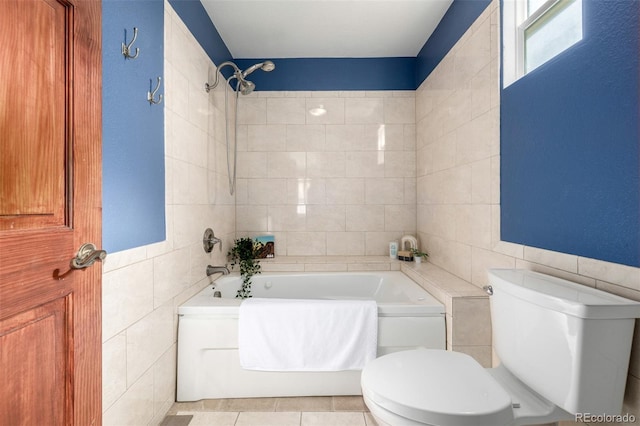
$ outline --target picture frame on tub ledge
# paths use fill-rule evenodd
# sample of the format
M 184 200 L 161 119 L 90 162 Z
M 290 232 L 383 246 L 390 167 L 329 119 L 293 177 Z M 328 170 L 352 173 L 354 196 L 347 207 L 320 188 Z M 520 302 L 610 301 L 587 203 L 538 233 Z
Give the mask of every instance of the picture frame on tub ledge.
M 255 241 L 262 243 L 263 246 L 259 253 L 257 257 L 259 259 L 267 259 L 275 257 L 275 236 L 271 235 L 263 235 L 255 237 Z

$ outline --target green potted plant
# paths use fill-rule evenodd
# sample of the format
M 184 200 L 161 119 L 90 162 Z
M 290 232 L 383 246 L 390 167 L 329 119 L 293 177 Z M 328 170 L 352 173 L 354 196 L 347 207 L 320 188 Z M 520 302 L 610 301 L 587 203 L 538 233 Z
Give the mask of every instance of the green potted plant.
M 241 289 L 237 291 L 236 298 L 246 298 L 251 297 L 251 280 L 253 275 L 261 273 L 261 266 L 257 258 L 258 254 L 262 248 L 263 244 L 247 237 L 235 240 L 234 245 L 228 253 L 228 257 L 233 268 L 238 263 L 242 280 L 242 285 Z
M 427 252 L 420 251 L 420 250 L 416 248 L 415 248 L 410 249 L 410 250 L 414 257 L 416 263 L 419 264 L 421 263 L 423 258 L 427 258 L 428 256 Z

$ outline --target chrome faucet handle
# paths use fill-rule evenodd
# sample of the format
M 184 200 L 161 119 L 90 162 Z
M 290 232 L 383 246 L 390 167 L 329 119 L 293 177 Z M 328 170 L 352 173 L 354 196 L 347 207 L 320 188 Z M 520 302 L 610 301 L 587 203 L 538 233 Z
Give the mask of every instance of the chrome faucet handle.
M 216 237 L 212 229 L 211 228 L 207 228 L 204 233 L 203 240 L 203 246 L 205 253 L 211 253 L 211 252 L 216 244 L 220 244 L 219 248 L 222 252 L 222 240 Z

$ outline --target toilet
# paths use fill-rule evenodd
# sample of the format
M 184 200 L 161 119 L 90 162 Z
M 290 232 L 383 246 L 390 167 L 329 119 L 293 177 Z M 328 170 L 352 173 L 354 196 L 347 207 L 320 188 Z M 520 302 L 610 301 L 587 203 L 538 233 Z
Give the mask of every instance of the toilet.
M 496 426 L 541 424 L 565 420 L 574 420 L 577 413 L 619 415 L 622 407 L 635 319 L 640 317 L 640 303 L 569 281 L 530 271 L 514 269 L 491 269 L 489 273 L 489 287 L 494 350 L 501 363 L 498 367 L 486 369 L 468 355 L 452 351 L 420 349 L 392 353 L 373 360 L 362 371 L 361 384 L 364 401 L 379 426 L 429 425 L 454 426 Z

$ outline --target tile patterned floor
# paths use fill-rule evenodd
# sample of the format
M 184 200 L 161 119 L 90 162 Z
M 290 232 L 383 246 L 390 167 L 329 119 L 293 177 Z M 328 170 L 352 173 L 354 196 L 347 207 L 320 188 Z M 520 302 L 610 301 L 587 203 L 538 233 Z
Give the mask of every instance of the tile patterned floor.
M 239 399 L 219 399 L 185 403 L 175 403 L 169 412 L 168 416 L 163 425 L 171 425 L 170 421 L 179 421 L 190 426 L 377 426 L 360 396 L 330 396 L 324 397 L 255 398 Z M 185 417 L 169 417 L 172 416 L 194 416 L 189 420 Z

